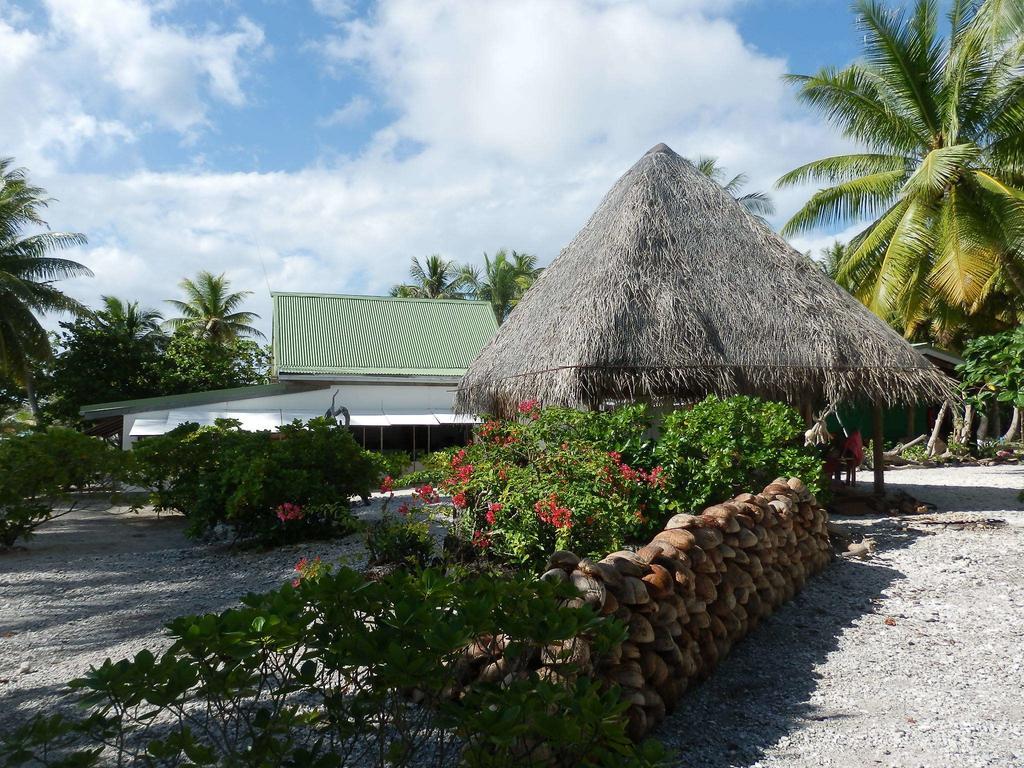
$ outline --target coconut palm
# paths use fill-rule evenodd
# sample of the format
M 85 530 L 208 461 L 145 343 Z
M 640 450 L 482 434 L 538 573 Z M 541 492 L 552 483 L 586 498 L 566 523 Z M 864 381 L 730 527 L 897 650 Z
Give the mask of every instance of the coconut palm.
M 1024 245 L 1024 48 L 1020 33 L 1019 2 L 954 0 L 949 16 L 949 38 L 939 35 L 935 1 L 918 0 L 909 16 L 872 0 L 859 0 L 855 5 L 864 31 L 865 57 L 842 69 L 826 68 L 813 75 L 790 75 L 788 80 L 799 87 L 799 99 L 822 113 L 848 137 L 863 145 L 865 151 L 813 161 L 782 176 L 780 188 L 814 181 L 826 184 L 783 227 L 784 236 L 867 218 L 871 223 L 850 242 L 837 275 L 861 301 L 882 317 L 895 320 L 909 337 L 944 305 L 957 312 L 977 312 L 1002 284 L 1012 284 L 1014 292 L 1024 296 L 1022 249 Z
M 443 299 L 460 297 L 461 280 L 458 266 L 452 261 L 446 260 L 439 254 L 433 254 L 425 258 L 425 263 L 421 264 L 418 257 L 412 257 L 409 274 L 412 282 L 394 286 L 391 290 L 391 295 L 397 297 Z
M 179 283 L 186 295 L 186 301 L 174 300 L 166 301 L 180 312 L 182 316 L 166 320 L 163 326 L 174 331 L 184 331 L 198 338 L 205 338 L 218 343 L 225 343 L 246 336 L 264 338 L 263 334 L 251 325 L 260 315 L 238 309 L 247 296 L 251 295 L 251 291 L 230 292 L 230 283 L 223 274 L 216 276 L 205 270 L 199 273 L 195 280 L 186 278 Z
M 31 364 L 50 358 L 51 352 L 50 341 L 38 316 L 53 313 L 85 314 L 85 307 L 56 288 L 53 284 L 57 280 L 93 274 L 84 266 L 75 261 L 51 256 L 52 252 L 84 244 L 87 240 L 83 234 L 49 231 L 40 213 L 51 201 L 43 190 L 28 183 L 25 169 L 12 168 L 12 159 L 0 159 L 0 368 L 26 388 L 30 407 L 34 415 L 38 415 Z M 44 229 L 26 235 L 26 230 Z
M 702 174 L 719 184 L 731 195 L 749 212 L 758 216 L 772 216 L 775 212 L 774 202 L 767 193 L 759 191 L 741 194 L 742 189 L 748 181 L 746 174 L 741 173 L 734 176 L 726 181 L 727 175 L 724 169 L 719 163 L 718 158 L 713 156 L 700 156 L 691 161 Z
M 110 332 L 123 338 L 134 340 L 149 338 L 162 335 L 161 323 L 162 317 L 161 313 L 154 309 L 141 307 L 138 301 L 127 301 L 111 296 L 102 296 L 103 308 L 94 314 L 96 323 Z
M 500 249 L 492 260 L 485 252 L 483 270 L 471 265 L 464 265 L 460 271 L 460 281 L 469 297 L 491 303 L 499 323 L 503 322 L 522 296 L 539 276 L 543 270 L 537 267 L 537 259 L 533 255 Z

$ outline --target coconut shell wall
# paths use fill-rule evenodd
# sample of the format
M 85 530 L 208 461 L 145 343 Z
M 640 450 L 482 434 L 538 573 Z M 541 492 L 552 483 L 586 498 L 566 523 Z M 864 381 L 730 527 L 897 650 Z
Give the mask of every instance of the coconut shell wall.
M 619 686 L 631 704 L 628 712 L 630 736 L 640 739 L 671 710 L 690 685 L 708 676 L 734 645 L 802 587 L 807 578 L 824 568 L 833 556 L 827 533 L 827 514 L 801 480 L 779 478 L 757 494 L 746 493 L 706 509 L 699 515 L 675 515 L 646 547 L 612 553 L 600 561 L 582 560 L 571 552 L 555 552 L 543 578 L 572 582 L 582 594 L 580 599 L 606 615 L 617 617 L 628 629 L 628 638 L 603 655 L 595 652 L 585 639 L 541 649 L 539 675 L 555 680 L 582 674 Z M 492 645 L 488 670 L 502 669 L 500 652 Z

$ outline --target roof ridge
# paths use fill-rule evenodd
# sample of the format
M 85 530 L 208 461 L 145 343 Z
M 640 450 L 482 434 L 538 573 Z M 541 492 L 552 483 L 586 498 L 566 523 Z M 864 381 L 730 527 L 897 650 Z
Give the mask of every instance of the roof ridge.
M 456 303 L 462 305 L 483 305 L 490 306 L 490 302 L 484 300 L 452 298 L 395 297 L 391 296 L 356 294 L 338 294 L 318 292 L 304 292 L 270 291 L 271 298 L 283 297 L 316 298 L 376 301 L 401 302 L 411 302 L 422 303 L 426 302 L 437 303 Z

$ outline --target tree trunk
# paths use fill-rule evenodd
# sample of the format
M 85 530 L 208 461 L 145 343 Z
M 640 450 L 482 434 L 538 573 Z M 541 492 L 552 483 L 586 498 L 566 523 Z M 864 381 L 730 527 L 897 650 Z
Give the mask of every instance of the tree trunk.
M 948 401 L 944 401 L 941 406 L 935 420 L 930 438 L 927 445 L 927 456 L 933 456 L 935 452 L 935 447 L 936 443 L 939 439 L 944 420 L 949 407 Z
M 994 435 L 1001 436 L 1003 432 L 1002 425 L 1002 410 L 999 402 L 995 401 L 990 404 L 990 408 L 992 409 L 992 430 Z
M 907 417 L 905 437 L 906 440 L 910 440 L 914 437 L 916 429 L 916 404 L 909 404 L 907 407 Z
M 1019 407 L 1014 406 L 1013 409 L 1011 422 L 1007 432 L 1003 435 L 1002 440 L 1005 442 L 1012 442 L 1016 437 L 1020 430 L 1021 410 Z
M 1020 296 L 1024 298 L 1024 275 L 1010 259 L 1004 259 L 1004 269 Z
M 987 407 L 979 412 L 979 424 L 976 437 L 977 441 L 979 444 L 987 439 L 989 423 L 989 406 L 985 406 Z
M 41 413 L 38 402 L 33 373 L 30 369 L 26 367 L 23 378 L 26 393 L 26 397 L 30 411 L 37 426 L 39 425 L 41 417 Z
M 880 404 L 875 404 L 873 411 L 873 434 L 872 443 L 873 455 L 874 493 L 881 495 L 885 494 L 884 466 L 884 426 L 883 409 Z
M 960 443 L 965 445 L 970 444 L 973 430 L 974 414 L 975 416 L 973 404 L 967 403 L 964 408 L 964 412 L 961 425 L 961 431 L 958 440 Z

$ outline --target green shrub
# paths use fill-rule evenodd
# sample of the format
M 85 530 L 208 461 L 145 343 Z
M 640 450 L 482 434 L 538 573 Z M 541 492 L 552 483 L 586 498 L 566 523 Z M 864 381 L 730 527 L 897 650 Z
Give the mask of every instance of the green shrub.
M 677 410 L 665 416 L 654 452 L 656 459 L 664 468 L 667 479 L 667 507 L 672 512 L 692 512 L 743 491 L 758 490 L 778 476 L 799 476 L 814 493 L 822 493 L 822 460 L 816 452 L 803 444 L 804 426 L 799 414 L 792 408 L 783 404 L 742 396 L 725 399 L 709 397 L 689 409 Z
M 395 488 L 403 488 L 427 485 L 439 485 L 446 475 L 450 458 L 455 449 L 449 449 L 420 455 L 419 462 L 423 465 L 422 469 L 394 476 L 396 479 L 394 484 Z
M 382 519 L 368 526 L 366 540 L 370 565 L 401 564 L 425 567 L 434 555 L 435 541 L 430 529 L 429 522 L 410 519 L 407 515 L 394 516 L 385 513 Z
M 210 428 L 187 423 L 162 436 L 141 441 L 132 452 L 132 481 L 152 490 L 150 502 L 158 509 L 175 509 L 187 516 L 191 535 L 203 535 L 222 523 L 232 526 L 236 539 L 271 544 L 352 532 L 351 517 L 338 513 L 352 495 L 368 496 L 382 473 L 376 456 L 359 448 L 347 428 L 337 426 L 333 419 L 318 418 L 305 425 L 298 422 L 283 426 L 278 434 L 242 431 L 236 421 L 220 420 Z
M 159 657 L 146 649 L 130 660 L 108 661 L 72 683 L 89 710 L 76 721 L 44 716 L 11 733 L 0 750 L 0 764 L 162 766 L 201 765 L 266 766 L 468 766 L 472 768 L 563 766 L 638 768 L 653 765 L 664 756 L 656 746 L 635 747 L 625 735 L 625 702 L 615 689 L 603 690 L 583 679 L 560 686 L 537 678 L 540 647 L 589 636 L 599 650 L 624 639 L 625 629 L 585 608 L 570 608 L 562 601 L 576 593 L 570 585 L 483 576 L 454 580 L 432 571 L 394 574 L 372 583 L 351 570 L 320 571 L 274 592 L 246 597 L 243 607 L 216 615 L 185 617 L 168 624 L 173 644 Z M 508 682 L 480 683 L 476 673 L 489 659 L 468 654 L 468 648 L 496 648 L 499 638 L 506 649 Z M 561 670 L 571 682 L 574 672 L 568 665 Z
M 91 489 L 110 491 L 120 473 L 123 452 L 99 439 L 69 429 L 52 428 L 44 432 L 29 433 L 0 440 L 0 545 L 11 546 L 19 539 L 29 537 L 34 529 L 51 519 L 71 511 L 77 505 L 71 494 Z
M 393 478 L 398 478 L 404 474 L 409 466 L 412 462 L 411 454 L 405 451 L 395 450 L 387 450 L 389 451 L 375 452 L 378 458 L 382 473 Z
M 647 426 L 644 410 L 636 405 L 610 412 L 582 412 L 559 408 L 540 409 L 535 402 L 521 404 L 519 420 L 488 421 L 477 428 L 473 445 L 453 453 L 441 488 L 451 495 L 456 512 L 453 534 L 502 560 L 540 564 L 555 549 L 569 549 L 581 555 L 601 555 L 621 547 L 622 543 L 651 534 L 660 519 L 661 488 L 664 482 L 662 470 L 648 463 L 651 451 L 644 436 Z

